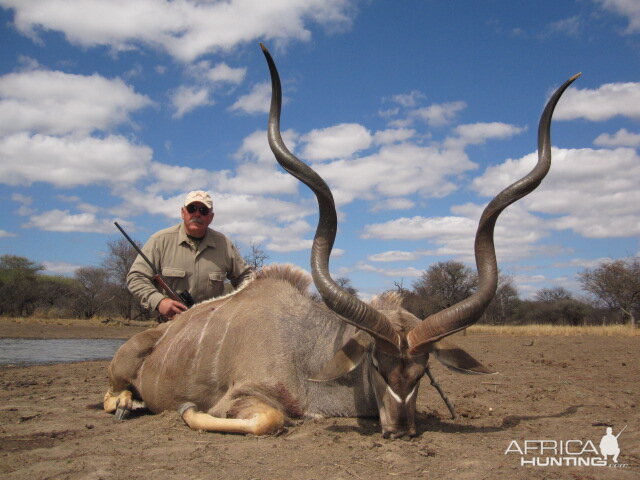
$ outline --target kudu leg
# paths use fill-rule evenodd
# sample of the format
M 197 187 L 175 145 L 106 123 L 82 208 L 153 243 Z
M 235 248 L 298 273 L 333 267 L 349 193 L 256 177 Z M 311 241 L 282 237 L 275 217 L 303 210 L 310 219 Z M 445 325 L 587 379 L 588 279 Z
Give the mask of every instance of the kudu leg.
M 222 418 L 213 416 L 207 413 L 198 412 L 194 403 L 186 403 L 181 406 L 178 411 L 182 418 L 189 427 L 195 430 L 200 430 L 227 433 L 237 433 L 259 435 L 275 434 L 284 428 L 285 421 L 285 417 L 282 412 L 270 406 L 258 401 L 254 401 L 249 409 L 238 412 L 237 416 L 241 418 Z
M 139 369 L 146 358 L 152 351 L 157 341 L 164 333 L 164 329 L 152 328 L 135 335 L 119 348 L 111 362 L 108 369 L 109 383 L 109 388 L 105 395 L 103 406 L 104 410 L 109 413 L 115 412 L 116 420 L 123 420 L 127 417 L 133 406 L 133 395 L 130 389 L 133 381 L 137 376 Z
M 117 394 L 116 394 L 109 389 L 105 395 L 104 400 L 103 407 L 106 412 L 109 413 L 115 412 L 115 416 L 117 420 L 122 420 L 126 419 L 133 406 L 133 396 L 131 390 L 123 390 Z

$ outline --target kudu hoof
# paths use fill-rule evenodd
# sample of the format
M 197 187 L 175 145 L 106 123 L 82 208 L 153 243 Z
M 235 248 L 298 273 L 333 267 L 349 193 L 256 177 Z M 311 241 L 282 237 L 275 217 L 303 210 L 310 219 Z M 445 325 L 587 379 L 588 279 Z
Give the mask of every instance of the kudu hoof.
M 116 420 L 121 421 L 125 420 L 130 417 L 131 410 L 127 408 L 122 407 L 118 407 L 116 410 L 114 415 Z

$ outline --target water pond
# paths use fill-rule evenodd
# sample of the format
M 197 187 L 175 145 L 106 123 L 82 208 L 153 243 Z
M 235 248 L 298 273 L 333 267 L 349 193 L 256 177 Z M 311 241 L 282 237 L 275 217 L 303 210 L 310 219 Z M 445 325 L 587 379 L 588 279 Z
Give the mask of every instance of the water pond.
M 126 340 L 122 339 L 13 339 L 1 338 L 0 343 L 0 365 L 23 365 L 44 364 L 98 360 L 110 359 L 116 351 Z

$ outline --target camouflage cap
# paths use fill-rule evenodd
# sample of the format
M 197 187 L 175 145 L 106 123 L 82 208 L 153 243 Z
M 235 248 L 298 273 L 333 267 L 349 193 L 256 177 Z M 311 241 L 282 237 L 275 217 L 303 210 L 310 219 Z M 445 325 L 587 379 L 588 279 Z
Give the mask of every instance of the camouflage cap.
M 199 202 L 205 205 L 209 208 L 212 209 L 213 206 L 212 199 L 209 193 L 199 190 L 195 190 L 197 191 L 192 191 L 188 193 L 185 199 L 184 206 L 188 206 L 190 204 L 195 202 Z

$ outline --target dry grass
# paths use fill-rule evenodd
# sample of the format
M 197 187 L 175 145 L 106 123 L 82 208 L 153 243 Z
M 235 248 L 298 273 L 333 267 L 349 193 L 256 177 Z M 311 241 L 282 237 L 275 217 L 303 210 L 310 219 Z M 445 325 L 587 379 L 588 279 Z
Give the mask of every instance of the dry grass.
M 473 325 L 468 330 L 470 334 L 516 335 L 541 336 L 579 336 L 583 335 L 598 336 L 640 336 L 640 328 L 633 328 L 628 325 L 590 326 L 567 326 L 545 325 L 517 325 L 503 326 L 481 325 Z
M 128 321 L 122 318 L 95 317 L 90 319 L 70 318 L 54 318 L 32 317 L 6 317 L 2 316 L 0 319 L 7 322 L 12 322 L 20 324 L 49 325 L 78 326 L 101 326 L 126 325 L 145 326 L 147 325 L 152 326 L 157 323 L 154 321 Z
M 512 335 L 535 336 L 579 336 L 583 335 L 600 336 L 640 336 L 640 328 L 633 328 L 628 325 L 594 326 L 560 326 L 544 324 L 546 325 L 509 325 L 505 326 L 483 325 L 473 325 L 467 329 L 469 334 Z M 102 322 L 106 319 L 101 317 L 88 319 L 69 318 L 65 319 L 56 319 L 33 317 L 0 317 L 4 321 L 9 321 L 22 324 L 38 324 L 71 326 L 76 325 L 80 326 L 84 325 L 111 326 L 121 323 L 139 326 L 152 326 L 157 323 L 152 320 L 147 322 L 127 321 L 123 319 L 113 319 L 107 324 Z

